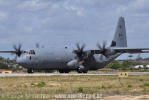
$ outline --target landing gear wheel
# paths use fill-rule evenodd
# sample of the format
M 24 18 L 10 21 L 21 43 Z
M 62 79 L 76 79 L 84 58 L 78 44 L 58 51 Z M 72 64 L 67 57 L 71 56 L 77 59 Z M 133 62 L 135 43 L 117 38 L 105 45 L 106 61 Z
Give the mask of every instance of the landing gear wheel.
M 78 73 L 87 73 L 88 72 L 88 68 L 83 67 L 85 66 L 80 65 L 77 70 Z
M 52 70 L 45 70 L 45 73 L 51 73 L 55 71 Z
M 89 71 L 86 70 L 84 71 L 83 72 L 83 73 L 87 73 Z
M 82 70 L 78 69 L 77 72 L 80 73 L 87 73 L 89 71 L 86 69 Z
M 33 73 L 34 72 L 33 69 L 27 69 L 28 74 L 29 73 Z
M 81 71 L 77 71 L 79 73 L 83 73 Z
M 79 71 L 79 70 L 76 72 L 81 73 L 87 73 L 89 71 Z
M 64 71 L 63 70 L 59 70 L 59 73 L 64 73 Z
M 71 71 L 68 70 L 64 70 L 64 73 L 69 73 Z

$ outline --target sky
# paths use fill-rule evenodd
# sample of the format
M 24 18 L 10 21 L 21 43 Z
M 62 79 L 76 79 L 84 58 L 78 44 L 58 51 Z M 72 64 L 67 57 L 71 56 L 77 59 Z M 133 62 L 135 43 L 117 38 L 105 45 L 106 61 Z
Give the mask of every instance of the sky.
M 12 50 L 12 45 L 20 43 L 23 44 L 23 49 L 30 49 L 35 48 L 35 44 L 38 43 L 48 48 L 53 47 L 60 47 L 66 45 L 70 45 L 74 47 L 76 43 L 86 44 L 86 49 L 97 49 L 96 44 L 101 42 L 102 44 L 105 39 L 109 44 L 113 38 L 117 22 L 119 17 L 121 16 L 125 17 L 126 31 L 127 33 L 128 47 L 133 48 L 145 48 L 149 47 L 149 8 L 148 3 L 149 5 L 149 0 L 0 0 L 0 50 Z M 119 58 L 123 59 L 127 59 L 128 54 L 124 54 L 124 55 Z M 149 57 L 149 54 L 142 54 L 142 57 Z M 0 54 L 5 57 L 10 57 L 10 55 Z M 133 55 L 136 56 L 138 55 Z

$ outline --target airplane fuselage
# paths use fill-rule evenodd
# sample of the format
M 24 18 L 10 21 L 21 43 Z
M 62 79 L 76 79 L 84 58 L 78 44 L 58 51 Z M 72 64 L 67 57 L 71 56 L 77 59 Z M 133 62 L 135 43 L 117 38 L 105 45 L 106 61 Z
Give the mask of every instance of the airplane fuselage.
M 17 62 L 24 67 L 28 69 L 43 70 L 59 70 L 63 69 L 72 70 L 76 70 L 78 66 L 69 66 L 68 63 L 72 61 L 73 61 L 73 60 L 76 56 L 72 51 L 74 50 L 69 48 L 63 47 L 65 48 L 54 49 L 54 48 L 47 50 L 49 49 L 43 49 L 45 48 L 39 49 L 34 50 L 35 54 L 26 54 L 21 57 L 17 59 Z M 93 55 L 89 61 L 87 62 L 87 66 L 84 67 L 88 67 L 89 70 L 96 70 L 100 68 L 102 68 L 109 63 L 119 56 L 118 54 L 117 56 L 113 58 L 108 60 L 109 59 L 105 59 L 101 60 L 100 57 L 100 55 Z

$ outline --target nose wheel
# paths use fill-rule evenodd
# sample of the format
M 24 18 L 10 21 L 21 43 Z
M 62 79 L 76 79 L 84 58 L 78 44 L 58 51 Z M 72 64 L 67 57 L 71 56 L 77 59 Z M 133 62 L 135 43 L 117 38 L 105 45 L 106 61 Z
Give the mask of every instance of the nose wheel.
M 34 71 L 35 70 L 28 68 L 30 69 L 27 69 L 28 74 L 29 73 L 33 73 Z

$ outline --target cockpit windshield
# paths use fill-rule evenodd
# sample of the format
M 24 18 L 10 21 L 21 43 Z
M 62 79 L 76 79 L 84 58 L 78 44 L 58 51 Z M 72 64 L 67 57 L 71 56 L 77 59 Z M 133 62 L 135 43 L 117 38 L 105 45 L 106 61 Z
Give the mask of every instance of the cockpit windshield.
M 31 51 L 27 51 L 26 54 L 27 55 L 35 55 L 35 51 L 33 50 L 29 50 Z

